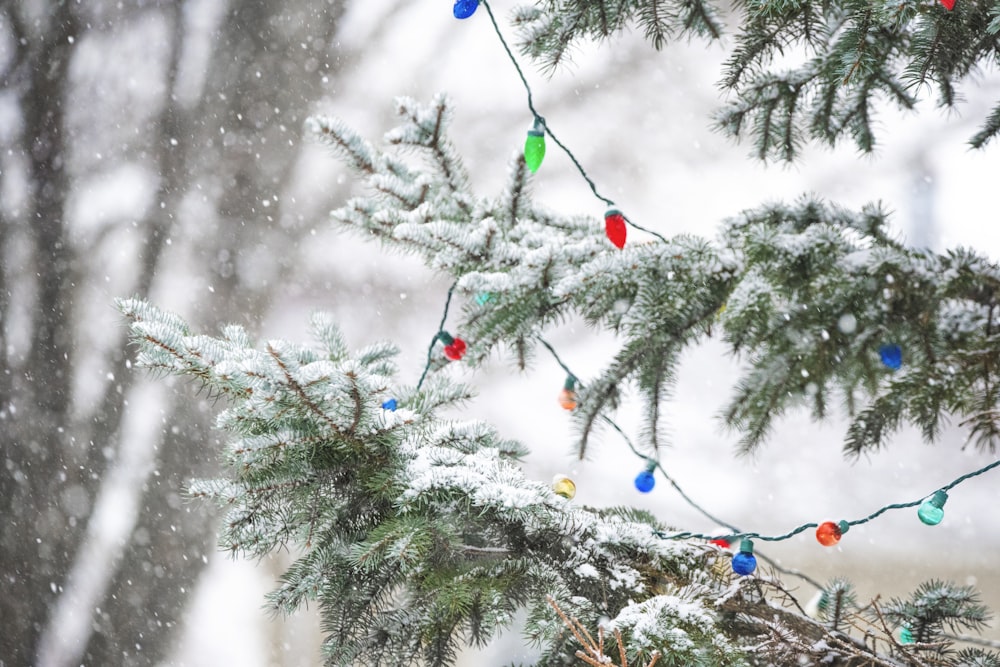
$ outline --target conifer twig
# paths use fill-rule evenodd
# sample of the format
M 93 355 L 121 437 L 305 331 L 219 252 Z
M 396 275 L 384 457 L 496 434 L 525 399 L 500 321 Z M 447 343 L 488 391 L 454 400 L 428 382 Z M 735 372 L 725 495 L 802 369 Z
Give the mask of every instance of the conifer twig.
M 598 626 L 598 642 L 594 642 L 593 638 L 577 618 L 568 616 L 558 605 L 552 597 L 547 595 L 546 600 L 577 640 L 586 650 L 576 650 L 574 655 L 592 667 L 605 667 L 609 665 L 616 666 L 604 652 L 604 627 Z M 618 629 L 614 627 L 613 631 L 619 651 L 620 661 L 618 667 L 628 667 L 626 651 L 621 633 Z M 654 650 L 649 661 L 644 667 L 654 667 L 661 656 L 660 650 Z
M 1000 649 L 1000 641 L 987 639 L 985 638 L 962 634 L 955 634 L 943 633 L 943 636 L 954 641 L 968 643 L 996 649 Z
M 269 343 L 266 348 L 268 352 L 278 365 L 282 372 L 288 385 L 304 404 L 312 412 L 330 427 L 338 435 L 343 435 L 342 429 L 337 425 L 335 421 L 315 404 L 308 396 L 302 387 L 292 376 L 290 371 L 276 350 Z

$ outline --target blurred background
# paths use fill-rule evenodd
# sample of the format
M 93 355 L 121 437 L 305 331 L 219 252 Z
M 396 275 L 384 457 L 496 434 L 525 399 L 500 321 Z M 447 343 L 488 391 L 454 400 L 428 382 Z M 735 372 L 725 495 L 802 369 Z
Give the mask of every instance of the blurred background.
M 197 331 L 215 332 L 221 323 L 242 323 L 258 338 L 304 339 L 307 314 L 317 308 L 335 313 L 353 347 L 387 337 L 402 346 L 402 382 L 416 382 L 449 285 L 416 262 L 332 227 L 326 215 L 356 188 L 354 177 L 303 133 L 303 120 L 314 111 L 342 117 L 375 142 L 394 122 L 392 97 L 450 94 L 456 110 L 451 134 L 481 194 L 496 194 L 532 120 L 523 87 L 483 11 L 459 23 L 446 0 L 86 0 L 12 0 L 0 5 L 0 485 L 0 665 L 234 665 L 286 667 L 319 664 L 320 629 L 312 612 L 275 620 L 262 610 L 263 596 L 288 562 L 288 554 L 248 564 L 216 551 L 214 510 L 182 496 L 186 479 L 217 473 L 222 436 L 212 425 L 217 406 L 187 383 L 152 379 L 130 367 L 124 327 L 111 302 L 136 293 L 184 316 Z M 677 44 L 655 52 L 636 33 L 607 45 L 581 45 L 571 64 L 547 78 L 524 62 L 537 108 L 598 184 L 633 220 L 662 234 L 714 235 L 721 221 L 759 203 L 814 193 L 852 208 L 876 200 L 892 211 L 900 239 L 937 250 L 963 245 L 1000 257 L 1000 225 L 990 191 L 1000 175 L 1000 148 L 971 152 L 965 143 L 1000 94 L 1000 77 L 984 72 L 966 92 L 958 113 L 934 109 L 931 90 L 917 114 L 883 109 L 877 154 L 811 149 L 794 166 L 763 165 L 711 130 L 711 113 L 723 100 L 715 85 L 727 45 Z M 688 353 L 670 411 L 672 443 L 662 462 L 687 493 L 716 515 L 748 530 L 778 534 L 805 522 L 859 518 L 888 503 L 916 500 L 995 457 L 967 448 L 957 425 L 933 448 L 906 430 L 884 451 L 853 462 L 841 457 L 842 422 L 812 423 L 803 415 L 788 415 L 759 456 L 739 459 L 716 417 L 738 363 L 712 342 Z M 1000 485 L 994 472 L 954 489 L 942 525 L 927 529 L 906 509 L 853 529 L 836 548 L 822 549 L 809 534 L 759 551 L 820 581 L 843 575 L 856 581 L 862 597 L 900 595 L 932 577 L 978 585 L 991 609 L 1000 610 L 1000 524 L 994 516 Z M 482 392 L 461 418 L 482 418 L 532 448 L 525 472 L 542 480 L 565 473 L 577 481 L 577 503 L 643 505 L 669 524 L 701 532 L 715 528 L 661 481 L 650 495 L 637 494 L 631 480 L 643 468 L 614 433 L 604 433 L 586 462 L 576 461 L 568 418 L 555 401 L 565 373 L 541 353 L 527 375 L 502 358 L 468 379 Z M 565 156 L 552 147 L 533 184 L 537 200 L 558 211 L 603 217 L 604 210 Z M 584 382 L 615 352 L 615 339 L 570 321 L 548 337 Z M 513 630 L 467 664 L 531 661 Z M 634 435 L 637 418 L 627 400 L 617 418 Z M 506 18 L 514 0 L 492 3 L 510 40 Z M 814 595 L 810 585 L 789 579 L 804 601 Z M 985 634 L 1000 639 L 997 621 Z

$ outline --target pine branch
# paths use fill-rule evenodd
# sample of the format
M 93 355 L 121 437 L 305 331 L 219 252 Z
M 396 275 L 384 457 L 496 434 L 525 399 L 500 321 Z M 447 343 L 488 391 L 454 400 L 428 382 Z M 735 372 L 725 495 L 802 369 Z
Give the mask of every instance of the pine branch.
M 639 20 L 643 27 L 645 37 L 655 49 L 660 50 L 665 46 L 671 34 L 670 23 L 670 13 L 668 9 L 666 0 L 651 0 L 643 4 L 640 11 Z M 607 16 L 602 16 L 602 25 L 607 25 Z M 692 1 L 691 5 L 700 5 L 700 3 Z M 602 6 L 602 14 L 607 13 Z M 715 37 L 719 36 L 718 32 Z
M 645 394 L 646 410 L 643 432 L 644 438 L 650 445 L 654 454 L 658 453 L 661 446 L 660 424 L 661 418 L 661 403 L 669 394 L 668 388 L 674 384 L 673 368 L 658 367 L 647 370 L 640 379 L 640 386 Z M 651 378 L 649 371 L 652 371 Z
M 988 3 L 960 2 L 952 12 L 936 4 L 910 0 L 883 4 L 844 0 L 819 3 L 803 0 L 738 3 L 734 47 L 728 59 L 719 85 L 736 96 L 718 115 L 717 128 L 736 139 L 752 137 L 757 159 L 795 160 L 806 140 L 817 140 L 832 145 L 848 137 L 864 152 L 871 152 L 878 141 L 873 126 L 879 94 L 903 109 L 913 108 L 925 83 L 933 83 L 938 91 L 938 105 L 949 107 L 956 104 L 958 86 L 997 59 L 997 9 Z M 574 0 L 551 0 L 517 10 L 514 21 L 521 35 L 522 50 L 550 72 L 567 59 L 570 48 L 583 39 L 606 40 L 634 21 L 640 25 L 653 48 L 660 49 L 672 39 L 689 37 L 717 40 L 727 19 L 716 6 L 697 0 L 650 0 L 620 4 Z M 970 143 L 978 148 L 996 133 L 992 117 Z M 803 61 L 783 72 L 775 70 L 774 63 L 803 52 Z
M 906 249 L 886 233 L 886 214 L 873 207 L 854 213 L 813 201 L 763 207 L 729 222 L 722 244 L 739 263 L 720 263 L 720 248 L 690 236 L 613 252 L 595 233 L 593 221 L 553 216 L 532 207 L 519 159 L 514 160 L 508 187 L 494 200 L 461 193 L 483 217 L 471 220 L 449 202 L 411 210 L 378 194 L 336 214 L 343 222 L 377 233 L 399 248 L 423 254 L 428 262 L 452 274 L 460 294 L 489 294 L 485 302 L 466 306 L 463 332 L 470 341 L 469 359 L 476 364 L 507 343 L 521 360 L 538 333 L 576 313 L 623 336 L 621 351 L 595 381 L 586 382 L 575 417 L 581 433 L 579 450 L 585 454 L 598 417 L 615 405 L 620 384 L 635 378 L 647 396 L 646 445 L 653 449 L 660 438 L 649 426 L 660 423 L 659 398 L 673 386 L 669 370 L 682 349 L 708 333 L 722 303 L 727 303 L 718 319 L 733 350 L 747 355 L 753 365 L 736 381 L 737 395 L 724 414 L 727 422 L 741 433 L 743 451 L 752 451 L 764 441 L 775 418 L 790 408 L 808 404 L 817 420 L 827 417 L 831 394 L 840 393 L 854 417 L 844 450 L 849 456 L 880 445 L 904 422 L 916 423 L 931 442 L 950 413 L 967 420 L 977 447 L 992 448 L 1000 435 L 990 390 L 997 382 L 983 379 L 983 363 L 1000 365 L 1000 342 L 982 333 L 987 321 L 974 310 L 992 303 L 1000 289 L 997 267 L 965 250 L 938 256 Z M 888 383 L 874 353 L 887 341 L 906 348 L 906 367 Z M 438 101 L 429 111 L 412 110 L 406 124 L 425 117 L 435 120 L 419 142 L 425 148 L 447 144 L 438 122 L 448 117 Z M 450 192 L 457 182 L 445 170 L 407 176 L 428 192 Z M 377 156 L 374 164 L 394 164 L 394 157 Z M 970 347 L 983 351 L 972 358 L 961 351 Z M 859 304 L 885 304 L 881 309 L 859 309 Z
M 995 137 L 1000 131 L 1000 104 L 997 104 L 990 113 L 986 120 L 982 129 L 978 132 L 969 140 L 969 144 L 974 148 L 982 148 Z
M 943 634 L 946 631 L 953 633 L 963 630 L 978 630 L 983 628 L 989 618 L 988 610 L 981 604 L 978 594 L 969 586 L 959 586 L 946 582 L 931 580 L 920 585 L 908 600 L 894 598 L 884 605 L 882 611 L 887 619 L 897 625 L 906 625 L 910 630 L 914 643 L 918 645 L 924 644 L 939 645 L 947 641 Z M 927 650 L 937 650 L 941 646 L 930 646 Z
M 551 596 L 546 596 L 546 600 L 580 644 L 584 646 L 584 650 L 577 650 L 574 655 L 589 665 L 596 667 L 603 667 L 614 664 L 604 651 L 604 626 L 598 626 L 598 639 L 597 643 L 578 619 L 567 616 Z M 618 629 L 614 627 L 613 631 L 616 645 L 619 650 L 619 660 L 618 667 L 628 667 L 625 647 L 622 635 Z M 658 661 L 662 654 L 658 651 L 653 651 L 650 660 L 646 663 L 646 667 L 653 667 Z
M 376 345 L 352 354 L 342 351 L 342 338 L 326 317 L 313 316 L 320 350 L 275 340 L 256 353 L 243 333 L 229 328 L 227 338 L 191 337 L 182 321 L 142 303 L 126 302 L 122 308 L 143 315 L 132 323 L 131 334 L 143 353 L 162 349 L 166 340 L 181 341 L 171 373 L 197 376 L 213 387 L 226 388 L 230 403 L 218 423 L 235 438 L 229 458 L 231 479 L 192 483 L 191 494 L 217 499 L 228 511 L 220 543 L 230 551 L 261 555 L 285 546 L 302 552 L 270 599 L 276 610 L 290 611 L 307 600 L 318 600 L 327 634 L 325 651 L 333 665 L 388 659 L 405 662 L 419 656 L 430 664 L 451 664 L 465 636 L 484 643 L 510 622 L 519 607 L 531 604 L 541 590 L 559 590 L 583 600 L 600 600 L 602 614 L 652 594 L 652 581 L 686 590 L 699 570 L 692 566 L 700 553 L 698 546 L 665 541 L 655 536 L 662 528 L 645 514 L 575 508 L 545 485 L 525 478 L 512 459 L 522 448 L 503 440 L 484 424 L 445 422 L 410 399 L 423 395 L 423 406 L 439 404 L 449 396 L 463 396 L 441 377 L 425 386 L 422 394 L 399 392 L 401 407 L 392 412 L 379 406 L 392 380 L 380 372 L 392 366 L 393 347 Z M 700 646 L 722 642 L 712 614 L 699 616 Z M 726 644 L 724 650 L 735 656 L 738 650 Z M 599 613 L 595 603 L 587 614 Z
M 544 0 L 531 7 L 516 8 L 513 22 L 519 33 L 522 52 L 538 61 L 545 71 L 552 72 L 567 60 L 571 48 L 582 39 L 602 41 L 617 35 L 634 22 L 642 29 L 645 37 L 655 49 L 661 49 L 671 40 L 698 36 L 714 40 L 721 38 L 723 22 L 719 8 L 702 0 L 642 0 L 638 2 L 623 3 L 604 0 Z

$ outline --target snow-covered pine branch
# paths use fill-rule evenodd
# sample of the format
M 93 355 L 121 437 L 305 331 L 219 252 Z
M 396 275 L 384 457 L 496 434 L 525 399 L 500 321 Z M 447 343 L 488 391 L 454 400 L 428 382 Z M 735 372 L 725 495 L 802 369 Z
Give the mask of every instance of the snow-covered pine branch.
M 519 31 L 522 52 L 551 72 L 567 61 L 574 45 L 583 40 L 603 41 L 614 38 L 633 25 L 641 28 L 648 42 L 657 50 L 672 42 L 696 38 L 715 42 L 730 27 L 734 45 L 724 66 L 720 85 L 732 98 L 717 114 L 717 128 L 735 139 L 750 138 L 756 159 L 792 162 L 809 140 L 831 146 L 847 140 L 868 154 L 877 146 L 876 120 L 880 105 L 886 102 L 902 110 L 914 109 L 921 95 L 933 90 L 938 106 L 950 109 L 962 102 L 961 86 L 994 61 L 1000 20 L 995 3 L 964 0 L 868 2 L 849 0 L 777 2 L 746 2 L 729 5 L 699 0 L 646 0 L 624 3 L 601 0 L 543 0 L 514 9 L 511 20 Z M 969 144 L 981 148 L 1000 133 L 1000 107 L 995 106 Z
M 747 359 L 724 420 L 741 434 L 743 448 L 750 452 L 765 440 L 775 419 L 792 407 L 807 405 L 818 420 L 830 414 L 829 403 L 844 401 L 852 418 L 844 449 L 851 456 L 883 445 L 889 435 L 906 422 L 916 424 L 931 441 L 950 413 L 966 420 L 977 446 L 993 449 L 1000 425 L 995 403 L 1000 348 L 994 334 L 1000 268 L 971 251 L 959 249 L 940 255 L 904 247 L 886 231 L 887 215 L 874 205 L 855 213 L 811 199 L 750 209 L 728 221 L 718 240 L 681 235 L 664 242 L 635 242 L 618 251 L 603 238 L 598 220 L 556 215 L 535 208 L 521 156 L 510 162 L 511 179 L 496 198 L 473 195 L 446 138 L 447 112 L 441 97 L 424 109 L 409 99 L 399 103 L 404 125 L 390 132 L 390 148 L 406 136 L 407 151 L 423 151 L 432 167 L 406 170 L 402 190 L 424 189 L 419 203 L 385 193 L 386 173 L 360 170 L 374 191 L 332 214 L 336 222 L 377 234 L 388 245 L 422 255 L 427 265 L 449 276 L 466 299 L 461 329 L 470 346 L 469 361 L 478 365 L 494 350 L 507 349 L 523 356 L 549 328 L 573 315 L 620 335 L 621 349 L 594 380 L 582 379 L 579 407 L 573 414 L 580 434 L 579 453 L 584 456 L 599 418 L 613 409 L 622 386 L 633 382 L 645 404 L 642 446 L 652 453 L 662 444 L 663 402 L 674 389 L 673 370 L 683 350 L 720 330 L 733 353 Z M 894 372 L 879 361 L 883 346 L 905 350 L 906 363 Z M 365 164 L 393 165 L 401 158 L 377 151 Z M 330 120 L 314 122 L 336 136 L 342 124 Z M 347 129 L 338 144 L 357 142 Z
M 591 622 L 624 614 L 619 626 L 645 648 L 658 641 L 648 628 L 668 617 L 677 620 L 670 641 L 689 635 L 680 655 L 709 656 L 711 664 L 744 664 L 737 640 L 725 633 L 710 593 L 726 589 L 725 580 L 709 576 L 703 562 L 716 551 L 702 544 L 660 539 L 661 526 L 644 512 L 580 507 L 555 494 L 548 484 L 526 478 L 516 463 L 524 447 L 503 439 L 484 423 L 444 421 L 433 408 L 462 400 L 469 392 L 439 376 L 420 393 L 396 383 L 393 364 L 395 349 L 381 343 L 351 354 L 328 317 L 313 317 L 314 347 L 273 340 L 257 350 L 242 330 L 227 327 L 225 338 L 192 335 L 180 319 L 133 298 L 119 302 L 143 361 L 156 370 L 194 379 L 226 399 L 217 425 L 229 435 L 227 478 L 192 482 L 190 494 L 214 499 L 226 512 L 220 543 L 224 549 L 257 557 L 282 547 L 299 555 L 270 597 L 275 610 L 289 612 L 310 600 L 318 602 L 328 634 L 324 649 L 331 665 L 406 663 L 420 657 L 430 664 L 450 664 L 458 647 L 467 641 L 483 642 L 511 624 L 518 609 L 526 606 L 534 619 L 550 612 L 544 595 L 567 601 L 574 614 Z M 566 639 L 554 623 L 538 621 L 531 630 L 553 663 L 561 659 Z M 646 608 L 633 603 L 654 599 L 651 620 L 641 622 Z M 399 399 L 398 410 L 381 406 L 390 395 Z M 160 362 L 157 355 L 169 348 L 170 364 Z

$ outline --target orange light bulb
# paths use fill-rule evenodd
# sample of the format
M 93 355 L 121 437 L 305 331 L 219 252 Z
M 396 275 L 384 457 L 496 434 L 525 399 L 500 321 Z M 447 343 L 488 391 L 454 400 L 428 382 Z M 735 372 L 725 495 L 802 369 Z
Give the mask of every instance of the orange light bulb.
M 577 396 L 575 389 L 577 379 L 572 375 L 568 375 L 565 381 L 564 386 L 559 395 L 558 400 L 560 405 L 564 410 L 571 411 L 577 407 Z
M 563 388 L 560 392 L 558 399 L 560 405 L 564 410 L 571 411 L 575 409 L 577 405 L 577 398 L 576 393 L 572 390 Z
M 849 530 L 849 525 L 845 520 L 838 523 L 827 521 L 822 523 L 817 527 L 816 534 L 817 541 L 824 546 L 833 546 L 840 542 L 841 536 Z

